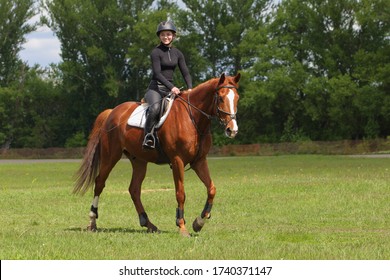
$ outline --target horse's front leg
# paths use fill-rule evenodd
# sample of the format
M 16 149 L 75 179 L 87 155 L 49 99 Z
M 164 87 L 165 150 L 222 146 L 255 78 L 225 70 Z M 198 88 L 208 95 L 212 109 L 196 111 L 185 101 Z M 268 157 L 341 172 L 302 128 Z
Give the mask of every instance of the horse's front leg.
M 178 205 L 177 209 L 176 210 L 176 224 L 179 228 L 179 231 L 181 235 L 186 237 L 190 237 L 190 235 L 188 231 L 185 226 L 184 211 L 185 196 L 184 183 L 184 164 L 182 160 L 180 158 L 176 157 L 172 162 L 172 168 L 175 185 L 176 194 L 176 198 Z
M 202 182 L 203 182 L 207 189 L 207 200 L 205 204 L 204 208 L 200 215 L 194 220 L 193 225 L 193 231 L 198 232 L 204 227 L 205 221 L 211 217 L 211 211 L 213 203 L 214 198 L 216 193 L 216 189 L 214 184 L 211 178 L 208 166 L 207 160 L 206 158 L 202 158 L 192 165 L 192 169 L 194 170 Z
M 147 228 L 147 233 L 152 233 L 159 232 L 158 228 L 149 220 L 148 216 L 145 211 L 144 207 L 141 201 L 141 186 L 146 174 L 147 163 L 142 161 L 138 161 L 135 159 L 131 159 L 133 170 L 131 182 L 129 187 L 129 191 L 139 217 L 139 221 L 141 226 Z

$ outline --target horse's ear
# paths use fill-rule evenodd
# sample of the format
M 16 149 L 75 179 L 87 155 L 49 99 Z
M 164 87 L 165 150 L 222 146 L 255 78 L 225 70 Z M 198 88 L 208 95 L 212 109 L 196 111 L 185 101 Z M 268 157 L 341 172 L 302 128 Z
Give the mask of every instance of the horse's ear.
M 223 73 L 220 77 L 218 84 L 219 85 L 224 83 L 225 79 L 225 73 Z
M 241 75 L 239 72 L 234 78 L 234 82 L 237 83 L 238 83 L 241 77 Z

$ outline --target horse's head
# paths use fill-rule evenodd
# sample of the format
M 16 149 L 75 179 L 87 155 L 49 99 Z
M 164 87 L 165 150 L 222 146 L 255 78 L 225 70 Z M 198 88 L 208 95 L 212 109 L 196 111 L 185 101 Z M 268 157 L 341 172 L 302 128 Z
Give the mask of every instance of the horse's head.
M 225 74 L 222 74 L 218 82 L 216 89 L 216 114 L 220 121 L 225 127 L 225 135 L 230 138 L 234 138 L 238 132 L 238 127 L 236 119 L 237 107 L 239 96 L 237 91 L 238 87 L 238 83 L 240 79 L 240 72 L 234 77 L 225 76 Z

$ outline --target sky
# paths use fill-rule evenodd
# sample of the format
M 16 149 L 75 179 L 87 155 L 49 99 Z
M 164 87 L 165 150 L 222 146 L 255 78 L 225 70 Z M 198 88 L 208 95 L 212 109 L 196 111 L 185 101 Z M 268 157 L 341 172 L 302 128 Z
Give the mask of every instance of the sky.
M 39 27 L 36 31 L 31 33 L 26 36 L 26 43 L 22 45 L 23 50 L 20 53 L 20 58 L 31 66 L 38 64 L 43 67 L 47 67 L 51 63 L 57 63 L 61 61 L 60 52 L 60 43 L 58 39 L 48 27 L 44 26 L 45 27 Z M 39 16 L 32 19 L 33 22 L 39 20 Z

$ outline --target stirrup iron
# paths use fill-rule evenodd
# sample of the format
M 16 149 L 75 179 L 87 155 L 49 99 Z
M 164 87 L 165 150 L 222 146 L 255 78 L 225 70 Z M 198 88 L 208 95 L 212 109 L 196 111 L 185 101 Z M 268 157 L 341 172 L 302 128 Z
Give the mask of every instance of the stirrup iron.
M 144 148 L 150 149 L 154 149 L 155 147 L 155 138 L 152 132 L 148 133 L 147 133 L 144 138 L 143 144 L 142 144 Z

